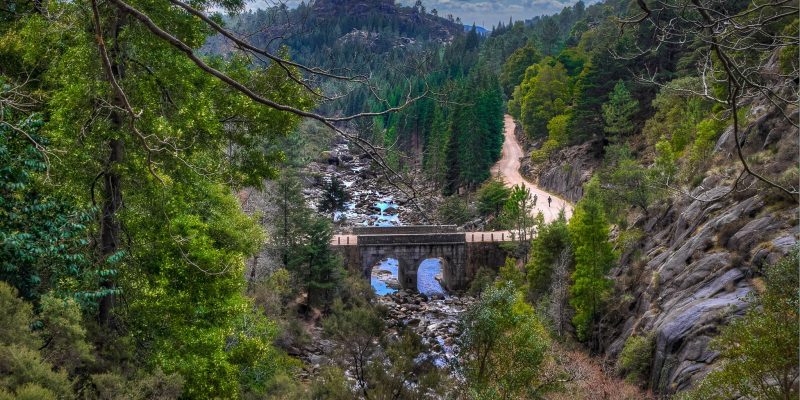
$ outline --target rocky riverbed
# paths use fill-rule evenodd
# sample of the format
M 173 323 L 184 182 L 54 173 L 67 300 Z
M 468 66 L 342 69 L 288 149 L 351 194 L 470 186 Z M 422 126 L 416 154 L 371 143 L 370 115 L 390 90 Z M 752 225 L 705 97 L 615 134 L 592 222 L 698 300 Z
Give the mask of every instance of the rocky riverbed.
M 364 154 L 358 155 L 353 153 L 347 143 L 337 143 L 328 151 L 322 153 L 317 161 L 309 164 L 305 171 L 310 183 L 304 194 L 309 204 L 315 207 L 322 195 L 324 184 L 328 182 L 335 176 L 346 188 L 351 197 L 346 210 L 336 214 L 337 230 L 344 232 L 355 226 L 395 226 L 421 223 L 420 217 L 405 200 L 405 195 L 379 177 L 379 172 L 372 164 L 372 160 Z
M 381 261 L 372 271 L 371 284 L 377 296 L 376 302 L 387 310 L 386 317 L 387 335 L 397 335 L 402 327 L 410 328 L 419 335 L 430 350 L 426 356 L 442 368 L 449 365 L 457 353 L 456 339 L 459 333 L 458 323 L 461 315 L 475 300 L 471 297 L 448 295 L 441 286 L 441 265 L 437 259 L 425 260 L 418 269 L 419 290 L 423 293 L 401 290 L 398 279 L 397 260 L 390 259 Z M 352 154 L 347 143 L 337 143 L 327 152 L 321 154 L 320 159 L 306 166 L 305 175 L 309 181 L 304 193 L 307 202 L 315 207 L 323 192 L 324 184 L 334 177 L 343 183 L 351 197 L 346 210 L 336 214 L 336 231 L 347 232 L 354 226 L 393 226 L 421 224 L 421 219 L 411 206 L 403 203 L 403 194 L 380 178 L 369 158 Z M 292 353 L 305 361 L 306 377 L 315 375 L 321 367 L 331 362 L 330 356 L 334 346 L 331 341 L 323 339 L 321 327 L 312 325 L 308 330 L 312 338 L 309 344 Z
M 459 325 L 460 315 L 477 300 L 468 296 L 428 296 L 403 290 L 377 297 L 377 303 L 386 308 L 386 320 L 387 336 L 398 336 L 401 328 L 406 327 L 411 329 L 421 337 L 423 342 L 429 349 L 426 357 L 440 367 L 450 366 L 458 353 L 457 340 L 460 330 Z M 305 378 L 315 375 L 321 367 L 332 362 L 330 358 L 334 350 L 334 342 L 323 338 L 322 328 L 314 325 L 309 332 L 313 339 L 309 344 L 289 353 L 304 359 L 305 367 Z
M 430 297 L 417 293 L 401 290 L 397 292 L 379 297 L 377 302 L 388 309 L 387 326 L 391 329 L 397 329 L 401 327 L 409 327 L 422 338 L 423 342 L 430 348 L 429 355 L 438 366 L 442 367 L 450 364 L 457 353 L 456 339 L 460 333 L 459 326 L 460 315 L 476 300 L 472 297 L 466 296 L 434 296 Z

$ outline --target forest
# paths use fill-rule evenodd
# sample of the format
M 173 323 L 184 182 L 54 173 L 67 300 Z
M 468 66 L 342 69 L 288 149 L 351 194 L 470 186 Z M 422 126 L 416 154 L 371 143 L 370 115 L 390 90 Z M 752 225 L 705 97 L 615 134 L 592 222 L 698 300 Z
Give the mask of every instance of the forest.
M 800 184 L 798 117 L 798 4 L 788 1 L 667 0 L 577 2 L 558 13 L 496 23 L 488 33 L 425 5 L 402 6 L 392 1 L 322 0 L 256 10 L 243 0 L 4 0 L 0 10 L 0 399 L 796 399 L 800 394 L 800 288 L 797 208 Z M 331 243 L 335 237 L 387 220 L 394 224 L 452 226 L 460 232 L 508 232 L 512 240 L 495 245 L 504 262 L 485 262 L 469 273 L 469 288 L 457 293 L 376 293 L 376 286 Z M 508 185 L 494 168 L 503 156 L 507 113 L 525 153 L 519 171 L 531 185 Z

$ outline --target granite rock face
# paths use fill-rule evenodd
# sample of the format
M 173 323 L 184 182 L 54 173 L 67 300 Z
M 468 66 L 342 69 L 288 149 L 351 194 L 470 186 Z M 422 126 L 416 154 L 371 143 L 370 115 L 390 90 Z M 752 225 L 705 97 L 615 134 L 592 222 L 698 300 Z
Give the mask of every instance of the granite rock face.
M 573 203 L 577 202 L 583 196 L 583 186 L 591 177 L 593 173 L 600 165 L 601 155 L 597 150 L 601 147 L 598 141 L 592 141 L 576 146 L 568 147 L 554 153 L 549 162 L 537 165 L 530 165 L 529 159 L 523 167 L 523 173 L 532 179 L 538 186 L 547 191 L 556 193 Z
M 731 189 L 740 167 L 728 131 L 720 137 L 714 156 L 715 172 L 707 172 L 703 181 L 686 196 L 676 196 L 658 203 L 644 215 L 631 216 L 632 225 L 642 231 L 642 239 L 623 253 L 619 266 L 610 273 L 616 284 L 616 297 L 596 336 L 595 347 L 611 361 L 617 360 L 629 337 L 647 335 L 653 339 L 652 358 L 648 385 L 654 392 L 667 396 L 690 387 L 712 370 L 719 357 L 709 344 L 723 326 L 744 313 L 757 289 L 754 281 L 770 266 L 798 244 L 797 204 L 749 176 Z M 762 155 L 759 169 L 777 177 L 797 164 L 798 138 L 795 132 L 766 107 L 752 106 L 744 149 L 746 155 Z

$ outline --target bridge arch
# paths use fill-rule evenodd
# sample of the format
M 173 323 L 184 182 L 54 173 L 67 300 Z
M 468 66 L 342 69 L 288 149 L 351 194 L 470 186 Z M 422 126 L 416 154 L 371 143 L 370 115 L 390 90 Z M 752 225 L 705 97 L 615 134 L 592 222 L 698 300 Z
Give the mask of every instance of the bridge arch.
M 505 252 L 499 244 L 504 241 L 513 240 L 506 232 L 488 232 L 472 233 L 470 238 L 454 226 L 401 226 L 399 227 L 358 227 L 353 229 L 353 233 L 348 235 L 336 235 L 331 243 L 343 256 L 350 268 L 360 270 L 366 280 L 370 279 L 372 268 L 383 259 L 391 258 L 398 260 L 398 280 L 402 288 L 409 290 L 416 290 L 418 281 L 417 275 L 421 262 L 427 259 L 437 258 L 442 260 L 443 288 L 448 291 L 465 290 L 475 273 L 481 265 L 497 269 L 505 260 Z

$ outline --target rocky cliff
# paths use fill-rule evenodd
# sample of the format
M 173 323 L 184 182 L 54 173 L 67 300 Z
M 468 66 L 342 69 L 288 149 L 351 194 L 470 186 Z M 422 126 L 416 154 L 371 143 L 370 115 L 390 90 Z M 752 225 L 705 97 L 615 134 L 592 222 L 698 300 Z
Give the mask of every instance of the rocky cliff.
M 798 241 L 797 202 L 751 177 L 746 178 L 733 188 L 734 179 L 742 168 L 734 155 L 735 147 L 729 129 L 720 138 L 716 146 L 713 165 L 702 182 L 687 195 L 677 194 L 659 203 L 645 215 L 632 216 L 631 221 L 643 239 L 623 253 L 619 267 L 611 271 L 616 283 L 616 306 L 605 318 L 603 328 L 597 335 L 599 347 L 611 361 L 617 359 L 628 338 L 634 335 L 651 337 L 653 345 L 649 384 L 656 392 L 667 394 L 685 389 L 707 374 L 717 360 L 717 353 L 708 345 L 721 326 L 742 313 L 748 307 L 748 295 L 757 290 L 763 269 L 789 251 Z M 797 182 L 798 133 L 788 120 L 765 105 L 752 104 L 748 118 L 751 122 L 743 133 L 744 149 L 751 163 L 759 170 L 786 182 Z M 796 122 L 797 112 L 795 108 L 792 115 Z M 726 195 L 717 201 L 707 201 Z
M 528 156 L 521 163 L 521 173 L 544 190 L 555 193 L 573 203 L 577 202 L 583 195 L 583 186 L 591 177 L 593 173 L 600 165 L 602 158 L 602 147 L 599 141 L 590 141 L 577 146 L 573 146 L 558 150 L 552 155 L 546 163 L 532 164 Z M 529 149 L 536 146 L 525 146 L 525 135 L 520 129 L 521 124 L 517 123 L 517 136 L 524 147 Z
M 760 281 L 764 268 L 778 260 L 798 243 L 797 201 L 747 175 L 733 187 L 742 168 L 737 155 L 731 126 L 719 136 L 708 164 L 712 166 L 698 180 L 702 182 L 687 193 L 665 192 L 645 214 L 631 209 L 626 234 L 640 238 L 623 250 L 619 265 L 611 274 L 616 286 L 612 304 L 590 346 L 614 365 L 630 336 L 646 336 L 651 344 L 649 388 L 666 396 L 689 387 L 707 374 L 719 359 L 709 344 L 721 327 L 744 312 L 748 306 L 748 296 L 764 285 Z M 747 105 L 747 124 L 741 133 L 744 154 L 752 167 L 784 185 L 798 187 L 798 129 L 766 99 L 756 99 Z M 529 159 L 523 163 L 522 171 L 544 189 L 556 192 L 575 202 L 583 196 L 582 186 L 601 165 L 600 143 L 590 142 L 556 151 L 545 164 L 531 165 Z M 798 112 L 795 106 L 784 112 L 797 124 Z

